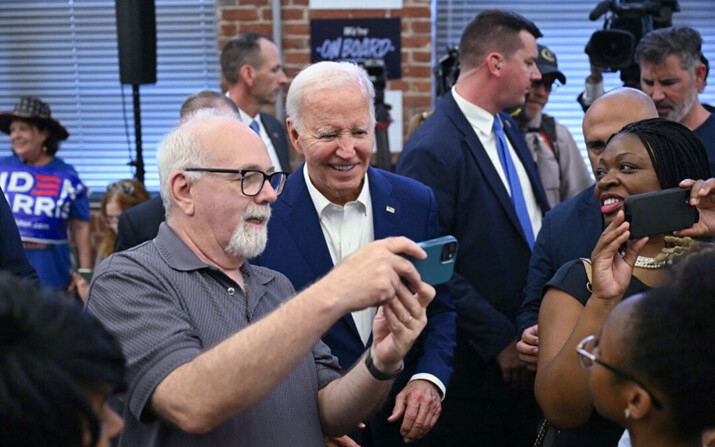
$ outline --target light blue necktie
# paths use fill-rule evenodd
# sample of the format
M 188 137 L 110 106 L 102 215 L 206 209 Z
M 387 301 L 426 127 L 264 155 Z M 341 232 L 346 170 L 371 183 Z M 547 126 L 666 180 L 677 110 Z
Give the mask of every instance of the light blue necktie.
M 259 125 L 257 121 L 253 120 L 250 124 L 249 127 L 253 130 L 260 136 L 260 130 Z
M 495 116 L 493 128 L 496 138 L 499 158 L 511 192 L 511 200 L 514 206 L 519 221 L 530 249 L 533 249 L 534 241 L 534 237 L 530 219 L 518 175 L 513 161 L 510 155 L 502 125 L 498 116 Z

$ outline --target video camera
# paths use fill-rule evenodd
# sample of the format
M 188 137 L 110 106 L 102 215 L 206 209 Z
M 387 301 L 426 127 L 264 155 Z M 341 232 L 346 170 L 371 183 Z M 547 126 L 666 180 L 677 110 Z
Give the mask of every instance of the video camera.
M 438 63 L 433 70 L 436 81 L 436 97 L 439 98 L 443 97 L 451 88 L 456 82 L 459 76 L 460 71 L 459 56 L 459 52 L 457 47 L 448 48 L 448 46 L 446 55 L 439 59 Z
M 640 88 L 640 69 L 634 58 L 635 49 L 641 38 L 654 29 L 672 26 L 672 13 L 680 11 L 678 0 L 651 0 L 643 1 L 621 0 L 608 0 L 599 2 L 589 16 L 590 21 L 598 20 L 604 13 L 611 12 L 606 17 L 603 30 L 594 32 L 584 50 L 589 56 L 592 64 L 603 68 L 608 72 L 621 72 L 621 79 L 626 86 Z

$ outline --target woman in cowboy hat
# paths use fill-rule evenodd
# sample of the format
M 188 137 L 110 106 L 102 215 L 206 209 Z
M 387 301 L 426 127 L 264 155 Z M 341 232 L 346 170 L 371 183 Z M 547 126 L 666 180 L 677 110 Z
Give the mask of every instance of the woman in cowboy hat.
M 71 263 L 68 242 L 70 233 L 77 248 L 79 268 L 92 268 L 91 260 L 88 192 L 74 168 L 55 156 L 60 142 L 70 135 L 61 124 L 51 117 L 49 105 L 34 97 L 22 97 L 12 111 L 0 113 L 0 131 L 9 135 L 14 155 L 0 158 L 0 184 L 8 200 L 21 235 L 27 256 L 40 277 L 41 283 L 59 289 L 67 289 L 71 276 Z

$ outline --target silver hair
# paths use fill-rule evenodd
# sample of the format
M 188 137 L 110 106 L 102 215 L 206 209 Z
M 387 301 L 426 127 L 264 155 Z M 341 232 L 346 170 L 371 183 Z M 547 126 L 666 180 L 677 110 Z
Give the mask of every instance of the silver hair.
M 173 172 L 191 167 L 206 167 L 207 155 L 201 144 L 197 131 L 202 121 L 209 121 L 221 118 L 236 120 L 240 120 L 239 115 L 215 109 L 200 109 L 189 116 L 186 122 L 173 129 L 158 146 L 157 153 L 157 164 L 160 182 L 160 193 L 167 217 L 171 215 L 173 209 L 169 181 Z M 185 172 L 184 175 L 192 181 L 198 180 L 204 173 L 196 172 Z
M 681 60 L 681 69 L 688 71 L 692 77 L 696 68 L 701 64 L 702 39 L 698 31 L 692 28 L 684 26 L 677 26 L 675 27 L 663 28 L 652 31 L 642 38 L 638 44 L 635 51 L 635 59 L 639 64 L 648 63 L 657 65 L 661 63 L 669 56 L 674 54 L 679 56 Z
M 370 80 L 367 73 L 362 67 L 350 62 L 343 62 L 323 61 L 308 66 L 300 72 L 291 82 L 286 101 L 286 112 L 293 128 L 301 133 L 304 115 L 303 104 L 303 99 L 318 91 L 327 90 L 334 90 L 336 95 L 340 95 L 341 88 L 348 84 L 357 83 L 368 98 L 371 121 L 375 124 L 375 113 L 374 104 L 375 92 L 373 84 Z

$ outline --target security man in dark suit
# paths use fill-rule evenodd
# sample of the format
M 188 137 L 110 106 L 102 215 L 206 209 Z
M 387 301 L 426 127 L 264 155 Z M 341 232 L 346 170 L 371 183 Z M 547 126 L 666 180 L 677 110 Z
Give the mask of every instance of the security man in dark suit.
M 240 116 L 242 121 L 260 135 L 267 148 L 275 169 L 291 173 L 288 148 L 284 125 L 271 115 L 260 110 L 264 105 L 275 105 L 278 96 L 288 80 L 282 68 L 281 56 L 278 49 L 269 36 L 249 32 L 240 34 L 225 44 L 221 54 L 221 70 L 228 87 L 227 95 L 233 100 L 240 110 Z
M 424 441 L 434 446 L 520 447 L 533 444 L 538 423 L 537 408 L 526 364 L 518 359 L 515 317 L 521 303 L 534 239 L 538 235 L 543 215 L 549 207 L 533 158 L 515 122 L 502 110 L 523 104 L 529 87 L 541 77 L 536 65 L 538 54 L 536 39 L 542 34 L 532 22 L 514 13 L 498 10 L 484 10 L 465 27 L 459 46 L 461 73 L 455 86 L 442 99 L 433 113 L 411 136 L 398 161 L 396 173 L 417 179 L 434 190 L 442 233 L 456 236 L 460 245 L 454 276 L 449 284 L 458 314 L 458 329 L 453 372 L 439 421 Z

